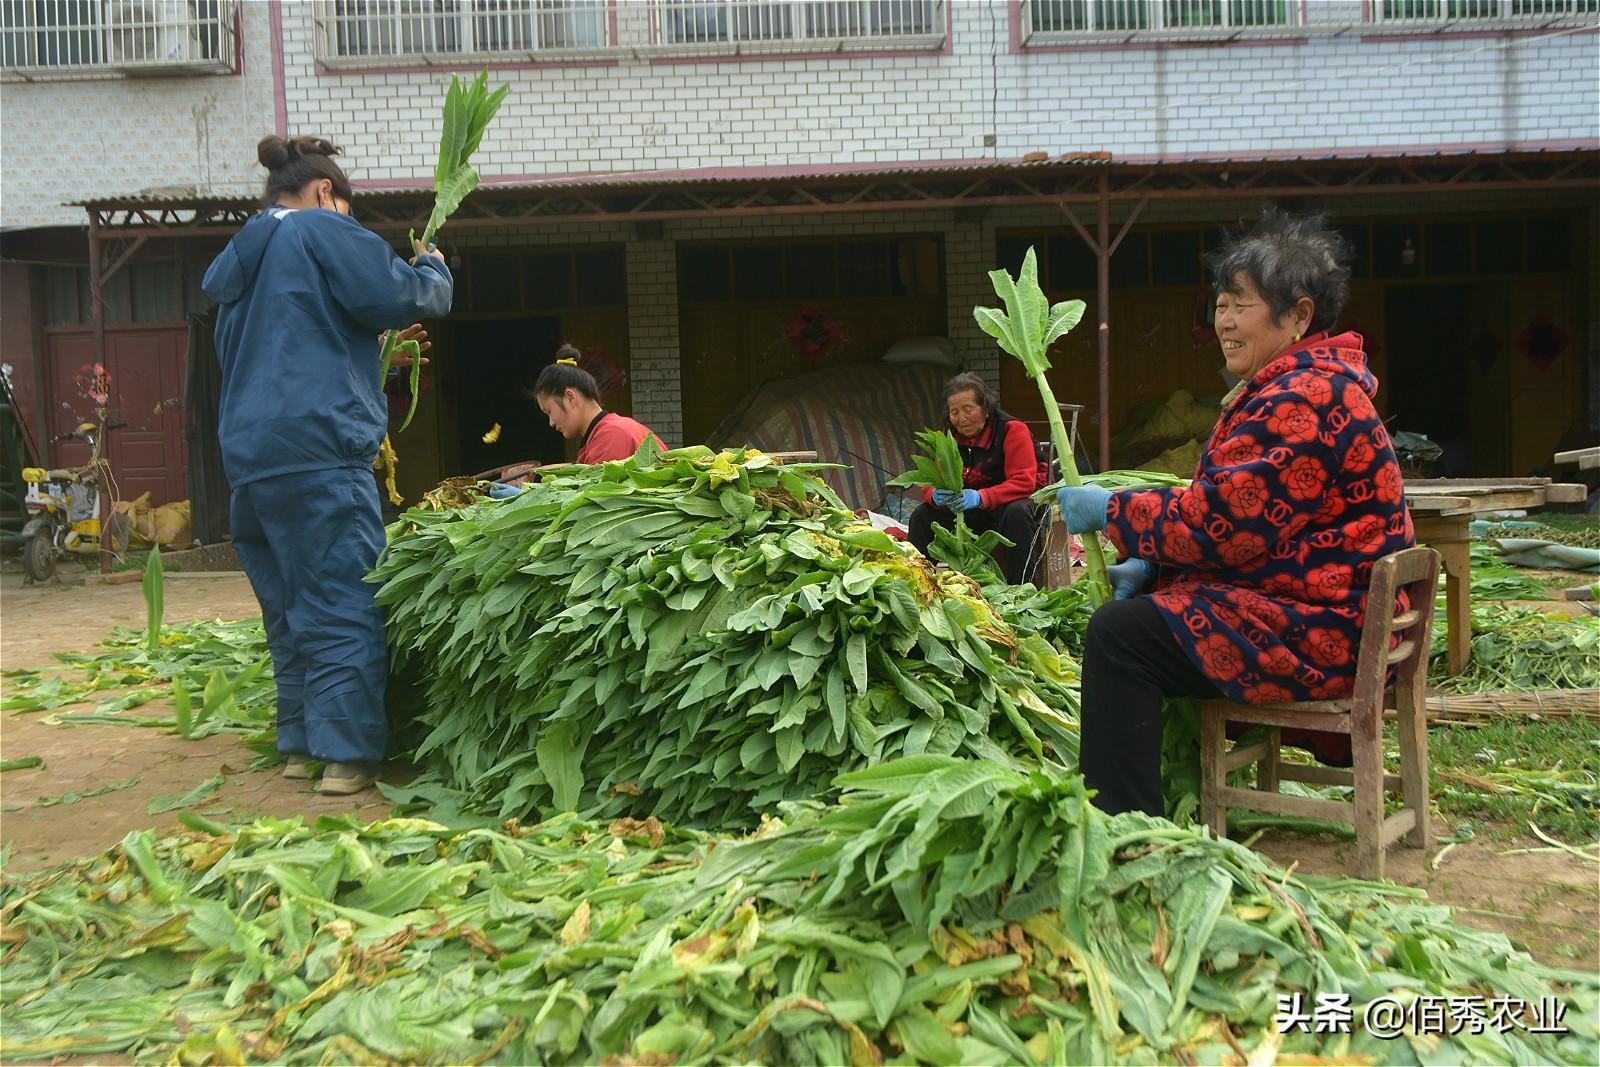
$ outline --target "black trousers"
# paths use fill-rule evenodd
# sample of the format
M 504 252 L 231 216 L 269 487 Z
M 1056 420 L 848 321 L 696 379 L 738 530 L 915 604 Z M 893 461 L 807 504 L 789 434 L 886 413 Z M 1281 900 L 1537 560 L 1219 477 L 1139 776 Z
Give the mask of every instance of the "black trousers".
M 1165 814 L 1161 776 L 1163 697 L 1216 698 L 1220 693 L 1189 658 L 1148 596 L 1107 602 L 1094 613 L 1087 628 L 1083 663 L 1080 762 L 1087 786 L 1099 791 L 1093 803 L 1106 812 L 1142 811 L 1156 817 Z
M 1036 506 L 1027 499 L 1008 503 L 997 509 L 974 509 L 962 513 L 969 528 L 978 534 L 995 529 L 1014 546 L 1004 550 L 1004 572 L 1007 582 L 1014 585 L 1030 580 L 1027 564 L 1036 530 Z M 925 502 L 916 508 L 909 520 L 908 536 L 912 544 L 925 554 L 933 539 L 933 526 L 937 524 L 950 530 L 954 524 L 954 512 Z

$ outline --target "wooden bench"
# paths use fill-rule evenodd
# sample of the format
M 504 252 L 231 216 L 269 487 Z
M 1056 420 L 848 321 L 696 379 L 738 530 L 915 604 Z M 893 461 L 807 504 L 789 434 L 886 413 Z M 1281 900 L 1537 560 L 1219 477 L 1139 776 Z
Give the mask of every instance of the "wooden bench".
M 1357 872 L 1362 878 L 1383 878 L 1384 847 L 1403 836 L 1410 847 L 1423 848 L 1429 843 L 1428 756 L 1424 694 L 1440 559 L 1434 550 L 1422 546 L 1388 555 L 1374 564 L 1357 662 L 1354 694 L 1347 700 L 1248 705 L 1219 699 L 1201 702 L 1202 818 L 1220 840 L 1227 836 L 1227 813 L 1230 807 L 1353 823 L 1357 840 Z M 1352 771 L 1281 762 L 1282 727 L 1349 735 L 1354 756 Z M 1395 671 L 1394 704 L 1399 722 L 1401 774 L 1385 775 L 1382 727 L 1385 708 L 1385 678 L 1391 667 Z M 1281 794 L 1278 784 L 1286 780 L 1353 787 L 1352 802 Z M 1267 740 L 1229 748 L 1226 735 L 1229 722 L 1269 726 Z M 1227 774 L 1254 762 L 1258 781 L 1254 789 L 1227 785 Z M 1385 818 L 1384 797 L 1389 791 L 1403 794 L 1403 809 Z M 1399 591 L 1408 593 L 1410 608 L 1398 617 L 1393 610 Z

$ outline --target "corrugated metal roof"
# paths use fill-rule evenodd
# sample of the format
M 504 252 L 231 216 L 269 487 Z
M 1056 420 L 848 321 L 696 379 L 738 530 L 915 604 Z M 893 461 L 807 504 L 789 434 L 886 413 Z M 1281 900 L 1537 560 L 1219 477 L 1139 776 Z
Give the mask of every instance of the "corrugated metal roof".
M 1440 150 L 1429 152 L 1405 151 L 1344 154 L 1332 151 L 1286 155 L 1268 153 L 1208 158 L 1151 156 L 1116 158 L 1107 153 L 1073 153 L 1045 158 L 979 159 L 908 163 L 871 163 L 824 166 L 717 168 L 588 173 L 484 180 L 479 193 L 514 193 L 566 189 L 574 192 L 700 186 L 756 186 L 764 183 L 926 178 L 955 174 L 1004 174 L 1017 172 L 1106 167 L 1130 170 L 1147 169 L 1343 163 L 1355 165 L 1365 161 L 1433 161 L 1480 158 L 1516 158 L 1595 153 L 1592 147 L 1563 148 Z M 255 195 L 198 194 L 180 189 L 165 188 L 69 202 L 73 207 L 237 207 L 255 202 Z M 431 183 L 393 188 L 364 186 L 357 180 L 355 190 L 362 201 L 399 201 L 432 193 Z
M 712 168 L 552 175 L 548 177 L 483 180 L 480 192 L 507 193 L 569 189 L 573 191 L 705 185 L 748 185 L 779 181 L 817 181 L 874 178 L 913 178 L 965 173 L 970 174 L 1091 167 L 1146 168 L 1314 163 L 1355 163 L 1374 160 L 1429 160 L 1552 155 L 1584 149 L 1536 149 L 1449 151 L 1346 154 L 1328 153 L 1232 155 L 1225 158 L 1172 157 L 1115 158 L 1106 153 L 1074 153 L 1040 159 L 975 159 L 922 163 L 850 164 L 835 166 Z M 203 194 L 167 188 L 73 201 L 67 206 L 234 206 L 255 201 L 254 195 Z M 395 188 L 362 186 L 358 181 L 355 190 L 363 200 L 400 200 L 432 192 L 430 183 Z

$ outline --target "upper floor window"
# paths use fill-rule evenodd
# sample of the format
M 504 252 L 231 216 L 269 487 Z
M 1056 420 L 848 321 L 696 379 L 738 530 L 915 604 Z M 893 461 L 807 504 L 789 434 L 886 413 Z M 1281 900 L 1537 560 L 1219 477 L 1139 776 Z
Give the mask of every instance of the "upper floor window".
M 24 77 L 77 76 L 88 74 L 117 74 L 232 73 L 237 71 L 238 3 L 234 0 L 0 0 L 0 67 L 6 74 Z
M 1026 43 L 1045 44 L 1073 40 L 1086 41 L 1211 37 L 1296 30 L 1304 26 L 1304 6 L 1300 0 L 1017 0 L 1021 9 L 1021 26 Z
M 943 45 L 946 33 L 945 0 L 656 0 L 654 7 L 653 41 L 658 46 L 695 52 L 728 51 L 838 50 L 853 48 L 933 48 Z
M 1600 14 L 1600 0 L 1374 0 L 1369 9 L 1371 21 L 1384 26 L 1411 27 L 1420 24 L 1467 22 L 1477 25 L 1486 22 L 1538 23 L 1573 19 Z
M 614 46 L 610 5 L 604 0 L 317 0 L 317 58 L 330 63 L 358 63 L 363 60 L 438 57 L 560 58 L 590 54 Z

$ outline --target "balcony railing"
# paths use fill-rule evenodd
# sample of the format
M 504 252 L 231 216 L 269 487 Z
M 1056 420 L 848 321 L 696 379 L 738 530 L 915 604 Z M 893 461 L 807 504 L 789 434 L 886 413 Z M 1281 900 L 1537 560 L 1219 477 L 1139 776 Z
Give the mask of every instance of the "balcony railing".
M 1268 36 L 1304 30 L 1304 6 L 1301 0 L 1019 0 L 1023 43 L 1040 44 L 1083 42 L 1116 42 L 1141 40 L 1223 39 L 1241 36 Z
M 67 77 L 101 74 L 148 75 L 237 72 L 238 0 L 0 0 L 0 71 L 7 75 L 26 78 Z
M 857 50 L 864 49 L 933 49 L 944 45 L 947 27 L 945 0 L 656 0 L 653 11 L 652 42 L 657 48 L 686 54 Z
M 614 46 L 612 8 L 605 0 L 316 0 L 317 58 L 330 65 L 368 65 L 379 62 L 578 59 L 604 54 Z
M 1399 28 L 1415 28 L 1420 25 L 1445 26 L 1456 23 L 1467 23 L 1476 28 L 1485 23 L 1524 24 L 1538 25 L 1595 22 L 1600 20 L 1600 0 L 1373 0 L 1369 7 L 1371 21 L 1379 26 Z

